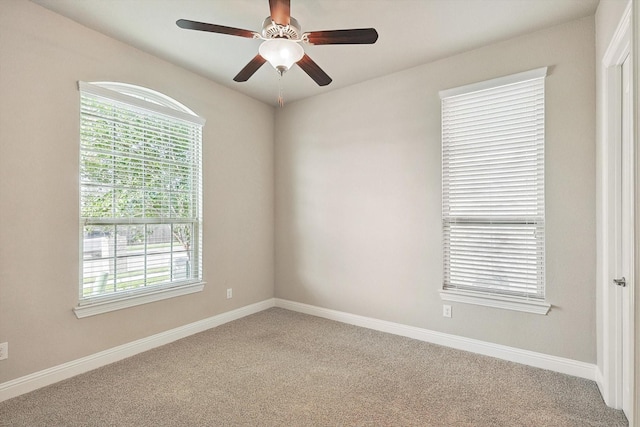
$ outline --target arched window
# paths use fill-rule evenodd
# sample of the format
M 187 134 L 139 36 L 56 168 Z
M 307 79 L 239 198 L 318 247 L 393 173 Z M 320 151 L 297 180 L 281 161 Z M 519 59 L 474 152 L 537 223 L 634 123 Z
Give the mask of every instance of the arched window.
M 204 120 L 180 103 L 153 90 L 128 84 L 109 82 L 79 83 L 80 97 L 80 201 L 81 233 L 79 305 L 75 310 L 77 316 L 81 317 L 202 290 L 201 199 L 202 180 L 201 167 L 201 143 Z

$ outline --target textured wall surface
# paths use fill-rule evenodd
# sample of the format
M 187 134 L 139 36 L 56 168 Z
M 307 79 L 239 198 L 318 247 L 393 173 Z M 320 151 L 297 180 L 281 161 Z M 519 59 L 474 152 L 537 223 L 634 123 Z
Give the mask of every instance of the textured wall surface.
M 273 108 L 77 24 L 28 1 L 0 1 L 0 342 L 9 341 L 10 359 L 0 362 L 0 383 L 262 300 L 273 297 L 273 193 Z M 203 268 L 206 285 L 202 292 L 78 320 L 71 309 L 77 305 L 79 274 L 79 102 L 78 81 L 117 81 L 148 87 L 176 99 L 207 120 L 203 132 L 203 247 Z M 227 287 L 233 287 L 233 299 L 226 300 Z
M 596 361 L 595 286 L 595 66 L 594 18 L 590 17 L 369 81 L 291 104 L 276 112 L 276 297 L 592 363 Z M 544 66 L 550 67 L 546 83 L 546 272 L 547 300 L 553 307 L 547 316 L 455 303 L 451 320 L 443 318 L 439 292 L 442 283 L 440 98 L 438 91 Z

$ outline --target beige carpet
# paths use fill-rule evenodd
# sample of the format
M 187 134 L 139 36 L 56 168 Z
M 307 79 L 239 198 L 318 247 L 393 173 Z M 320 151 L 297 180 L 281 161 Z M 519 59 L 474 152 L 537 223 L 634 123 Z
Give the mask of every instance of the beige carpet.
M 595 383 L 585 380 L 314 317 L 275 308 L 227 324 L 16 398 L 0 403 L 0 426 L 458 426 L 626 426 L 627 422 L 623 414 L 604 405 Z

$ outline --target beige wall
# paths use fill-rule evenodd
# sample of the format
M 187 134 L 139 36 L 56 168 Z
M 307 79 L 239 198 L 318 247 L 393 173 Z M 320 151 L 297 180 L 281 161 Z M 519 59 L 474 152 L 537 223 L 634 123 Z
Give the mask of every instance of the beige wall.
M 0 342 L 9 341 L 10 359 L 0 362 L 0 383 L 265 299 L 273 297 L 273 193 L 273 149 L 274 115 L 273 108 L 99 34 L 25 0 L 1 0 L 0 5 Z M 79 108 L 78 81 L 119 81 L 148 87 L 175 98 L 206 119 L 203 138 L 204 199 L 204 278 L 207 284 L 203 292 L 78 320 L 71 310 L 77 304 L 79 229 L 78 206 Z M 226 287 L 234 287 L 233 299 L 226 301 Z
M 596 362 L 595 285 L 595 117 L 594 21 L 591 17 L 304 100 L 291 104 L 276 112 L 276 297 L 591 363 Z M 439 296 L 442 278 L 441 233 L 440 90 L 540 67 L 550 66 L 546 89 L 546 277 L 548 301 L 554 306 L 546 316 L 454 303 L 452 319 L 442 318 L 442 302 Z

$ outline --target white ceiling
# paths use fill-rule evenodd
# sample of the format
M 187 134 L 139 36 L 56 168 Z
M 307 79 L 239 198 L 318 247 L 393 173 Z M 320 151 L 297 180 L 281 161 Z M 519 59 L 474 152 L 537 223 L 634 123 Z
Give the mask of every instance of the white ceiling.
M 600 0 L 291 0 L 291 15 L 296 18 L 304 31 L 375 27 L 380 37 L 375 45 L 345 45 L 305 46 L 305 51 L 334 81 L 327 87 L 319 87 L 299 68 L 295 66 L 282 77 L 286 103 L 398 71 L 492 43 L 594 14 Z M 275 105 L 278 91 L 278 73 L 268 64 L 263 65 L 248 82 L 236 83 L 232 79 L 257 53 L 260 40 L 180 29 L 174 22 L 180 18 L 251 30 L 259 32 L 263 21 L 269 14 L 268 0 L 32 0 L 32 1 L 95 30 L 191 70 L 216 82 L 232 88 L 264 102 Z

